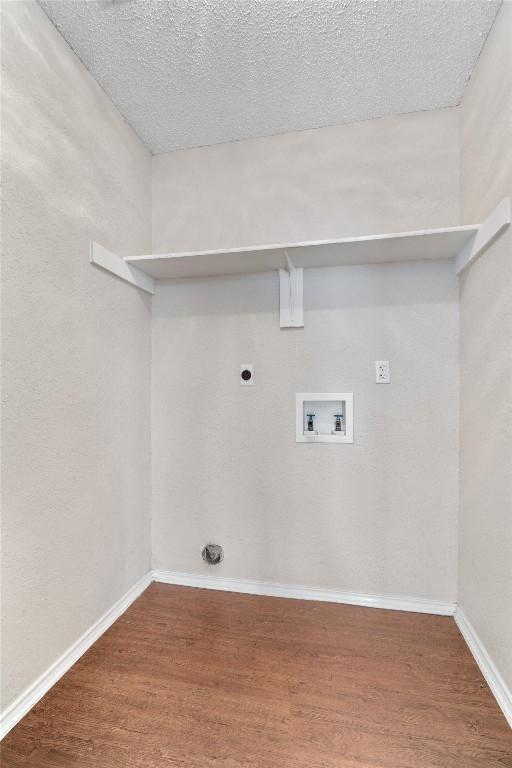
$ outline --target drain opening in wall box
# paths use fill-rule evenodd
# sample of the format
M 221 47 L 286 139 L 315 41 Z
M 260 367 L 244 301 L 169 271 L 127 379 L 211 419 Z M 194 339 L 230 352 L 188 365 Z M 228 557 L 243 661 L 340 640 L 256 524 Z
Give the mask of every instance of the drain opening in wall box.
M 353 393 L 296 393 L 296 442 L 306 442 L 353 443 Z

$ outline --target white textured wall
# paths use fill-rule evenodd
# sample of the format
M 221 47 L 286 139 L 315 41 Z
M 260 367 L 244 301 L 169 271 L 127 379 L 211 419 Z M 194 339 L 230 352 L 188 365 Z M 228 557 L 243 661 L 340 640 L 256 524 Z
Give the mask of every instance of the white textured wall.
M 212 538 L 226 546 L 226 559 L 215 573 L 232 577 L 261 579 L 314 586 L 454 600 L 456 595 L 458 468 L 458 326 L 457 283 L 450 263 L 416 264 L 306 271 L 305 276 L 305 330 L 279 330 L 277 274 L 160 284 L 154 300 L 152 372 L 153 550 L 155 567 L 194 572 L 212 572 L 200 559 L 200 546 Z M 157 156 L 153 160 L 154 250 L 229 246 L 452 225 L 458 217 L 458 147 L 456 111 L 449 110 Z M 312 391 L 354 391 L 355 401 L 355 445 L 295 444 L 295 392 Z M 374 360 L 390 359 L 393 382 L 390 386 L 374 384 Z M 238 383 L 239 364 L 254 362 L 257 385 L 242 389 Z
M 35 3 L 9 2 L 3 4 L 3 359 L 3 596 L 3 708 L 55 661 L 87 628 L 148 570 L 150 562 L 149 523 L 149 407 L 150 310 L 148 297 L 88 264 L 88 244 L 91 237 L 123 255 L 150 249 L 150 155 Z
M 453 225 L 458 219 L 458 157 L 457 110 L 447 109 L 406 115 L 334 127 L 158 155 L 153 158 L 153 251 L 157 252 L 232 247 L 257 244 L 322 239 Z
M 512 691 L 512 233 L 510 229 L 462 276 L 460 294 L 461 340 L 461 455 L 460 545 L 459 593 L 461 606 Z M 464 97 L 460 112 L 462 221 L 483 220 L 504 196 L 512 193 L 512 4 L 504 2 Z
M 308 270 L 305 274 L 305 329 L 280 330 L 278 316 L 278 282 L 276 274 L 183 281 L 159 286 L 153 304 L 153 554 L 155 567 L 194 572 L 214 572 L 200 560 L 200 546 L 210 540 L 225 545 L 225 559 L 214 574 L 331 588 L 455 600 L 456 555 L 458 372 L 458 316 L 456 280 L 450 262 Z M 354 391 L 354 445 L 295 444 L 295 393 L 307 391 Z M 393 384 L 375 385 L 374 360 L 390 359 Z M 254 363 L 256 386 L 240 387 L 238 377 L 240 363 Z

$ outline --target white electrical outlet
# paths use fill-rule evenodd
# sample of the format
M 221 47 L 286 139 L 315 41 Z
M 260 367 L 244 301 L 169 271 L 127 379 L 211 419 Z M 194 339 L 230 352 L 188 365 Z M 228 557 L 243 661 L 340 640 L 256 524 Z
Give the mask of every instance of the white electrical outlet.
M 390 370 L 389 361 L 375 361 L 376 383 L 390 383 Z

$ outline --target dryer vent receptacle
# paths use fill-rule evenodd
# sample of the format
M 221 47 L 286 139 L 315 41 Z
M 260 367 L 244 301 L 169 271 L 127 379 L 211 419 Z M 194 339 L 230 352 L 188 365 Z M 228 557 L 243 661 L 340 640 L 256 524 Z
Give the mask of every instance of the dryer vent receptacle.
M 202 553 L 202 557 L 203 561 L 210 565 L 216 565 L 220 563 L 223 559 L 224 555 L 222 546 L 217 544 L 208 544 L 203 547 Z

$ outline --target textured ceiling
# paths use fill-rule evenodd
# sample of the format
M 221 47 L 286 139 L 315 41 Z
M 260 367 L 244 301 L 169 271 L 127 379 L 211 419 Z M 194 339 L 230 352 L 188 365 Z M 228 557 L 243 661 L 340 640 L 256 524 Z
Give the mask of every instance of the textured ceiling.
M 84 1 L 39 0 L 41 6 L 150 150 L 154 153 L 381 117 L 387 115 L 457 105 L 500 4 L 499 0 L 123 0 Z

